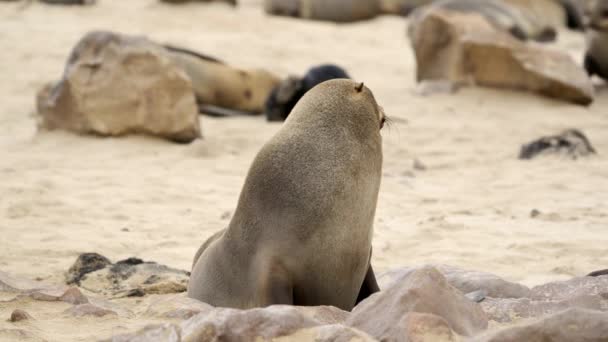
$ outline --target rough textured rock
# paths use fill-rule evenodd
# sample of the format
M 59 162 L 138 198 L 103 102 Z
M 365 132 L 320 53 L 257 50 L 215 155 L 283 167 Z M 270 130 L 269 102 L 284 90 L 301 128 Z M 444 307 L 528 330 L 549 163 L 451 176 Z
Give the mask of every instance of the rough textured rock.
M 466 270 L 451 266 L 445 265 L 429 265 L 435 268 L 444 275 L 450 285 L 460 290 L 462 293 L 467 294 L 482 290 L 485 296 L 497 298 L 518 298 L 530 296 L 530 289 L 523 285 L 507 281 L 493 274 L 482 272 Z M 414 270 L 410 268 L 403 268 L 386 272 L 379 276 L 378 281 L 380 285 L 383 289 L 395 282 L 396 280 L 405 276 Z
M 82 278 L 87 274 L 104 268 L 107 266 L 111 265 L 111 261 L 107 258 L 97 253 L 84 253 L 79 255 L 75 263 L 71 266 L 66 275 L 66 280 L 67 284 L 75 284 L 79 285 Z
M 25 320 L 32 319 L 32 316 L 27 313 L 26 311 L 19 309 L 15 309 L 11 314 L 11 315 L 9 319 L 10 322 L 17 322 Z
M 174 324 L 164 324 L 162 325 L 149 325 L 137 332 L 128 334 L 118 335 L 104 341 L 105 342 L 146 342 L 150 341 L 161 342 L 181 342 L 181 331 L 180 327 Z
M 174 294 L 176 295 L 160 296 L 157 298 L 152 299 L 151 303 L 145 313 L 145 316 L 174 319 L 188 319 L 202 312 L 211 310 L 214 308 L 210 305 L 188 297 L 184 294 Z
M 448 284 L 447 280 L 436 268 L 426 267 L 408 273 L 388 287 L 357 305 L 346 323 L 351 326 L 366 332 L 380 340 L 399 340 L 401 336 L 414 333 L 419 330 L 431 334 L 448 335 L 449 328 L 461 335 L 470 336 L 487 328 L 488 321 L 485 314 L 479 305 L 466 298 L 460 291 Z M 411 313 L 430 314 L 437 317 L 410 315 Z M 447 324 L 438 324 L 444 319 Z M 430 331 L 421 327 L 429 327 Z
M 144 262 L 143 260 L 135 258 L 131 258 L 117 262 L 109 267 L 104 268 L 88 274 L 80 281 L 82 287 L 92 292 L 119 297 L 126 296 L 142 296 L 150 294 L 159 294 L 178 293 L 186 291 L 189 277 L 189 273 L 185 271 L 172 268 L 152 262 Z
M 557 313 L 570 308 L 576 308 L 598 310 L 602 309 L 602 298 L 599 296 L 586 295 L 567 300 L 532 300 L 528 298 L 486 298 L 481 304 L 489 319 L 498 322 L 505 323 L 519 320 L 523 318 L 538 317 Z
M 143 37 L 127 36 L 109 32 L 96 31 L 86 34 L 74 48 L 68 60 L 62 79 L 54 85 L 46 87 L 40 91 L 37 97 L 37 105 L 39 117 L 39 128 L 44 129 L 63 129 L 81 133 L 108 136 L 117 136 L 132 133 L 144 133 L 162 137 L 179 142 L 189 142 L 200 137 L 200 131 L 198 113 L 190 79 L 172 62 L 164 48 L 155 44 Z
M 150 294 L 162 294 L 186 292 L 189 274 L 185 271 L 172 268 L 152 262 L 146 262 L 137 258 L 129 258 L 112 264 L 109 259 L 96 253 L 84 253 L 79 256 L 66 275 L 66 283 L 76 283 L 89 291 L 112 296 L 144 296 Z
M 574 129 L 569 129 L 559 134 L 550 136 L 545 136 L 524 145 L 521 148 L 519 156 L 520 159 L 531 159 L 541 155 L 562 155 L 570 158 L 575 159 L 593 154 L 597 153 L 596 152 L 587 137 L 581 131 Z
M 266 340 L 292 334 L 298 330 L 319 325 L 317 321 L 311 319 L 292 306 L 277 305 L 268 307 L 246 310 L 242 310 L 219 308 L 196 315 L 181 325 L 182 339 L 186 341 L 253 341 L 259 338 Z
M 322 342 L 369 342 L 376 341 L 375 339 L 363 332 L 353 328 L 337 324 L 332 325 L 326 325 L 303 329 L 299 330 L 292 334 L 285 336 L 273 339 L 273 342 L 303 342 L 307 341 Z
M 552 282 L 531 288 L 531 294 L 530 298 L 536 300 L 553 300 L 557 301 L 570 300 L 574 300 L 580 297 L 587 296 L 596 296 L 603 299 L 599 302 L 603 310 L 608 310 L 608 276 L 602 276 L 598 277 L 578 277 L 565 281 Z
M 38 289 L 41 289 L 45 287 L 45 285 L 30 280 L 17 277 L 11 275 L 7 273 L 0 271 L 0 291 L 7 292 L 12 292 L 16 293 Z
M 482 342 L 505 342 L 514 341 L 543 342 L 547 341 L 556 342 L 584 341 L 587 342 L 603 342 L 608 340 L 608 313 L 581 309 L 569 309 L 569 310 L 545 317 L 530 323 L 518 325 L 492 331 L 476 337 L 473 341 Z
M 202 336 L 182 338 L 182 329 L 178 326 L 174 324 L 165 324 L 161 325 L 154 325 L 148 326 L 135 333 L 114 336 L 110 341 L 115 342 L 139 342 L 150 341 L 169 342 L 192 341 L 251 341 L 255 340 L 249 335 L 229 336 L 224 335 L 220 336 L 215 335 L 213 330 L 209 330 L 210 334 Z M 376 340 L 363 332 L 353 328 L 337 324 L 298 329 L 292 333 L 271 339 L 275 342 L 297 342 L 301 341 L 330 342 L 348 342 L 352 341 L 363 342 L 372 342 Z
M 307 317 L 322 324 L 339 324 L 343 323 L 347 320 L 350 315 L 350 312 L 344 311 L 338 308 L 331 306 L 296 306 L 294 308 Z
M 91 316 L 102 317 L 108 315 L 117 315 L 117 313 L 113 311 L 93 304 L 88 303 L 86 304 L 82 304 L 74 306 L 66 310 L 65 313 L 76 317 Z
M 484 17 L 475 13 L 461 13 L 440 9 L 426 11 L 422 17 L 412 23 L 409 32 L 417 63 L 417 80 L 447 80 L 458 85 L 477 85 L 527 91 L 579 104 L 588 105 L 593 101 L 593 85 L 583 69 L 567 54 L 534 44 L 527 44 L 516 39 L 507 33 L 497 29 Z
M 48 288 L 37 289 L 23 292 L 19 295 L 23 297 L 28 297 L 40 301 L 61 301 L 75 305 L 80 304 L 88 303 L 89 299 L 84 295 L 81 292 L 78 288 L 73 287 L 69 288 L 59 287 L 46 287 Z

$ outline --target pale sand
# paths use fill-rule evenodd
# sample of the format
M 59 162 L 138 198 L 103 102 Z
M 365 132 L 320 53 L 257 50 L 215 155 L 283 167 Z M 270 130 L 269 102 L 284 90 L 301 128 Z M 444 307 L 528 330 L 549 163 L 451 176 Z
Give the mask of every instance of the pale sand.
M 222 4 L 163 5 L 154 0 L 101 0 L 97 6 L 84 8 L 33 4 L 20 11 L 21 4 L 0 3 L 0 128 L 0 271 L 57 284 L 79 253 L 95 251 L 115 260 L 133 256 L 188 270 L 195 251 L 208 236 L 227 225 L 250 162 L 261 146 L 281 125 L 267 123 L 262 117 L 226 119 L 201 118 L 204 139 L 189 145 L 178 145 L 152 138 L 141 137 L 111 138 L 84 137 L 62 132 L 36 133 L 34 115 L 35 92 L 46 82 L 59 78 L 72 45 L 89 29 L 110 29 L 131 34 L 144 34 L 158 41 L 180 45 L 216 56 L 232 64 L 245 67 L 265 67 L 282 75 L 302 73 L 311 65 L 332 61 L 345 67 L 352 76 L 368 85 L 395 123 L 384 131 L 384 175 L 376 217 L 373 264 L 379 272 L 396 267 L 441 263 L 493 273 L 529 285 L 581 275 L 608 266 L 608 133 L 608 89 L 604 86 L 593 105 L 587 108 L 515 92 L 481 89 L 466 89 L 455 95 L 418 96 L 415 92 L 415 65 L 402 17 L 382 17 L 371 21 L 343 26 L 265 16 L 258 1 L 245 1 L 236 11 Z M 553 157 L 524 162 L 516 159 L 521 143 L 571 127 L 584 130 L 600 154 L 577 162 Z M 108 317 L 105 325 L 90 320 L 60 321 L 55 325 L 38 323 L 43 336 L 53 330 L 73 329 L 83 336 L 98 336 L 87 327 L 96 326 L 106 336 L 118 322 Z M 567 50 L 580 61 L 585 41 L 581 34 L 561 31 L 558 48 Z M 413 169 L 413 159 L 419 159 L 427 168 L 426 172 Z M 9 308 L 0 309 L 0 328 L 9 314 Z M 41 305 L 30 303 L 32 312 L 46 312 Z M 538 218 L 530 218 L 532 208 L 544 213 Z

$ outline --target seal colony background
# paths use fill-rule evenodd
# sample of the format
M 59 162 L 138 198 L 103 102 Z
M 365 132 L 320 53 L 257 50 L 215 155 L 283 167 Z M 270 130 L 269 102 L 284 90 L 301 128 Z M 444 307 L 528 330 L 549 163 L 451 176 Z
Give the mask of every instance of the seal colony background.
M 608 158 L 608 88 L 598 88 L 594 104 L 587 108 L 524 93 L 486 89 L 464 89 L 453 95 L 420 96 L 416 91 L 414 58 L 406 33 L 406 19 L 385 15 L 369 21 L 343 25 L 266 16 L 257 0 L 243 0 L 236 9 L 218 3 L 171 6 L 152 0 L 123 1 L 100 1 L 93 7 L 2 4 L 0 8 L 0 94 L 0 234 L 0 270 L 11 275 L 49 283 L 64 283 L 64 274 L 80 253 L 95 251 L 115 261 L 133 256 L 189 271 L 195 251 L 205 239 L 228 224 L 249 165 L 262 144 L 280 128 L 281 123 L 267 123 L 263 117 L 218 118 L 200 117 L 204 139 L 185 146 L 147 137 L 102 138 L 62 132 L 36 132 L 33 115 L 35 95 L 38 89 L 61 74 L 71 48 L 87 31 L 94 29 L 110 29 L 123 33 L 145 35 L 157 41 L 188 47 L 243 67 L 264 67 L 283 76 L 301 73 L 313 65 L 328 62 L 342 65 L 354 79 L 364 81 L 395 123 L 384 131 L 384 172 L 375 223 L 373 264 L 378 274 L 391 268 L 439 263 L 494 273 L 506 279 L 529 285 L 579 276 L 608 266 Z M 583 130 L 599 153 L 591 158 L 575 160 L 549 157 L 531 161 L 517 160 L 520 146 L 538 137 L 572 127 Z M 45 336 L 53 341 L 68 336 L 106 336 L 144 323 L 111 315 L 96 323 L 75 318 L 43 321 Z M 557 47 L 570 52 L 580 63 L 584 50 L 584 35 L 560 30 Z M 50 304 L 31 303 L 43 313 Z M 10 313 L 0 309 L 1 327 Z M 135 306 L 136 299 L 125 299 L 123 304 Z

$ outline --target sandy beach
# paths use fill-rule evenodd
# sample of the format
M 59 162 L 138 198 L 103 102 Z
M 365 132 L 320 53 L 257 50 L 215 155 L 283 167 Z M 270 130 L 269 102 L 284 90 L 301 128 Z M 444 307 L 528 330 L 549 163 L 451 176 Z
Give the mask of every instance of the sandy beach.
M 103 1 L 92 7 L 51 6 L 35 3 L 24 7 L 22 3 L 0 3 L 0 131 L 0 270 L 12 275 L 53 284 L 65 283 L 64 274 L 80 253 L 97 252 L 115 261 L 133 256 L 189 271 L 194 253 L 205 239 L 228 224 L 250 163 L 261 146 L 281 127 L 281 123 L 268 123 L 263 116 L 219 119 L 201 116 L 203 139 L 185 146 L 150 137 L 101 138 L 62 132 L 36 132 L 35 93 L 46 83 L 60 78 L 70 49 L 88 30 L 103 29 L 147 36 L 156 41 L 189 47 L 242 67 L 264 67 L 282 76 L 302 73 L 312 65 L 329 62 L 344 66 L 353 78 L 365 82 L 394 123 L 383 131 L 384 166 L 373 240 L 373 264 L 379 273 L 393 268 L 438 263 L 494 273 L 504 278 L 530 286 L 553 280 L 566 279 L 608 267 L 608 133 L 608 88 L 599 79 L 595 102 L 588 108 L 520 92 L 475 88 L 463 89 L 454 94 L 418 95 L 415 79 L 415 63 L 406 32 L 406 19 L 388 16 L 354 24 L 340 25 L 266 16 L 259 1 L 244 1 L 236 10 L 222 4 L 189 4 L 171 7 L 155 0 Z M 46 340 L 86 340 L 91 337 L 104 337 L 147 323 L 136 315 L 151 298 L 119 301 L 136 314 L 128 321 L 111 318 L 79 320 L 56 317 L 48 304 L 28 304 L 39 319 L 29 327 Z M 525 161 L 516 159 L 522 143 L 569 128 L 577 128 L 586 133 L 599 154 L 578 160 L 554 157 Z M 582 33 L 559 31 L 559 41 L 550 47 L 566 51 L 581 62 L 585 43 Z M 5 326 L 14 305 L 0 305 L 0 329 Z M 530 214 L 534 208 L 541 213 L 534 218 Z

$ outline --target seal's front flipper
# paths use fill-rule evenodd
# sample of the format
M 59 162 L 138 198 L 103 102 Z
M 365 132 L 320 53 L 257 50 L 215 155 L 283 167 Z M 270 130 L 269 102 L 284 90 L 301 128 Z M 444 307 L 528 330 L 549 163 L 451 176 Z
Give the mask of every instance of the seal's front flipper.
M 279 261 L 272 261 L 267 270 L 264 277 L 260 279 L 258 291 L 259 299 L 260 304 L 256 306 L 264 307 L 271 305 L 283 304 L 288 305 L 294 305 L 293 289 L 293 285 L 287 271 Z
M 380 290 L 376 280 L 375 275 L 372 268 L 371 263 L 370 263 L 365 277 L 358 296 L 356 301 L 356 305 L 374 293 L 379 292 Z

